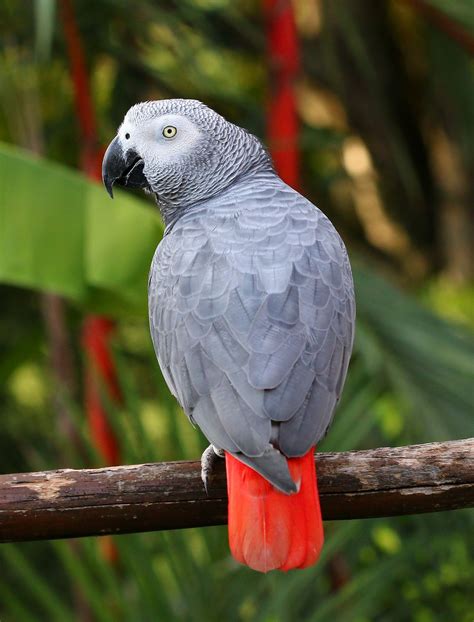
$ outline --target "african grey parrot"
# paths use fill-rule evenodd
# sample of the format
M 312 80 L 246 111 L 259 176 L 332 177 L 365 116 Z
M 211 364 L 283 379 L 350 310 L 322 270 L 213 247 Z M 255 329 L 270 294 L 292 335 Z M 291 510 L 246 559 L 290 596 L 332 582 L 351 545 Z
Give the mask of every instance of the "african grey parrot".
M 344 384 L 353 343 L 355 306 L 351 269 L 345 246 L 330 221 L 319 209 L 277 177 L 266 149 L 254 135 L 231 123 L 197 100 L 172 99 L 135 104 L 127 113 L 103 160 L 103 181 L 111 197 L 113 185 L 140 187 L 154 194 L 166 227 L 153 259 L 149 280 L 149 316 L 152 340 L 164 378 L 192 423 L 199 426 L 212 445 L 203 456 L 203 473 L 206 477 L 211 451 L 225 456 L 229 498 L 229 539 L 233 557 L 257 570 L 286 569 L 314 564 L 322 547 L 323 535 L 313 456 L 316 443 L 325 435 Z

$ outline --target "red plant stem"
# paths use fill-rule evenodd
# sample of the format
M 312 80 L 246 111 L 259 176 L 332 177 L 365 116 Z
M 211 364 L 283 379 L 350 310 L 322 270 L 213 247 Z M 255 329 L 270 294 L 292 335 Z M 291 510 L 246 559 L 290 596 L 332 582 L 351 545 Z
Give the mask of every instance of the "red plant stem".
M 292 7 L 290 0 L 264 0 L 264 8 L 267 24 L 267 53 L 271 79 L 270 94 L 267 115 L 267 136 L 271 154 L 277 171 L 283 180 L 295 189 L 300 189 L 300 161 L 298 143 L 299 122 L 296 107 L 296 100 L 294 90 L 294 81 L 299 71 L 300 63 L 297 34 Z
M 101 399 L 101 386 L 105 387 L 114 401 L 120 402 L 121 398 L 116 374 L 110 353 L 109 342 L 114 325 L 111 320 L 99 316 L 89 315 L 85 320 L 83 328 L 82 343 L 89 361 L 85 371 L 85 403 L 92 439 L 101 456 L 108 465 L 119 464 L 119 446 L 115 435 L 107 418 L 107 414 Z M 81 168 L 90 179 L 100 180 L 102 152 L 97 139 L 96 123 L 83 47 L 75 18 L 72 0 L 62 0 L 59 4 L 62 24 L 71 66 L 71 75 L 74 91 L 74 100 L 81 133 Z
M 101 455 L 108 465 L 120 465 L 120 453 L 116 438 L 110 426 L 102 401 L 100 392 L 106 388 L 112 400 L 120 404 L 122 398 L 113 361 L 111 357 L 109 341 L 114 329 L 114 323 L 109 319 L 104 317 L 89 315 L 84 322 L 82 333 L 82 344 L 91 361 L 85 373 L 85 400 L 89 425 L 92 438 Z
M 74 99 L 81 135 L 80 145 L 81 149 L 81 168 L 88 176 L 94 179 L 100 179 L 100 166 L 95 117 L 89 85 L 87 69 L 81 40 L 75 18 L 73 5 L 71 0 L 63 0 L 59 5 L 62 23 L 71 69 L 71 75 L 74 91 Z

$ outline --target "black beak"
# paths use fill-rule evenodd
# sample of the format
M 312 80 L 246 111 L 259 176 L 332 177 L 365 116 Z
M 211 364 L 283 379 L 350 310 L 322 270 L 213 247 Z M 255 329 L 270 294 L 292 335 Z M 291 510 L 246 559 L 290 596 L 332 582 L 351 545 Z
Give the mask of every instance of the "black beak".
M 103 159 L 102 168 L 102 177 L 104 185 L 111 198 L 113 198 L 113 188 L 114 184 L 126 187 L 141 188 L 148 188 L 149 184 L 143 172 L 144 166 L 144 162 L 136 152 L 129 150 L 124 154 L 120 143 L 117 136 L 108 147 Z

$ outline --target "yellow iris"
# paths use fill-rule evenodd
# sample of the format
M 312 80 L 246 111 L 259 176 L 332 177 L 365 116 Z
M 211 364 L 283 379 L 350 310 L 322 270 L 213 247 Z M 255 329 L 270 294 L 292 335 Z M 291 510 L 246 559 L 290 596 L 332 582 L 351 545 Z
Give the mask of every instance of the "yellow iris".
M 166 126 L 165 128 L 164 126 L 162 133 L 165 138 L 173 138 L 177 133 L 177 128 L 173 126 Z

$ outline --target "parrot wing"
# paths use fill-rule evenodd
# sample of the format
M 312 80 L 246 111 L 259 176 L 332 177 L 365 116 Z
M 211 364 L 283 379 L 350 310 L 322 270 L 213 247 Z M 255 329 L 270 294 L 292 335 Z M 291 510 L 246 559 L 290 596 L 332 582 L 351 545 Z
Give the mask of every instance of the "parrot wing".
M 273 445 L 287 456 L 302 456 L 325 434 L 343 385 L 352 347 L 355 310 L 351 271 L 344 245 L 328 219 L 306 199 L 276 178 L 273 183 L 235 188 L 182 217 L 159 245 L 152 266 L 149 291 L 151 334 L 165 379 L 187 413 L 213 444 L 234 454 L 285 491 L 291 486 L 286 461 Z

